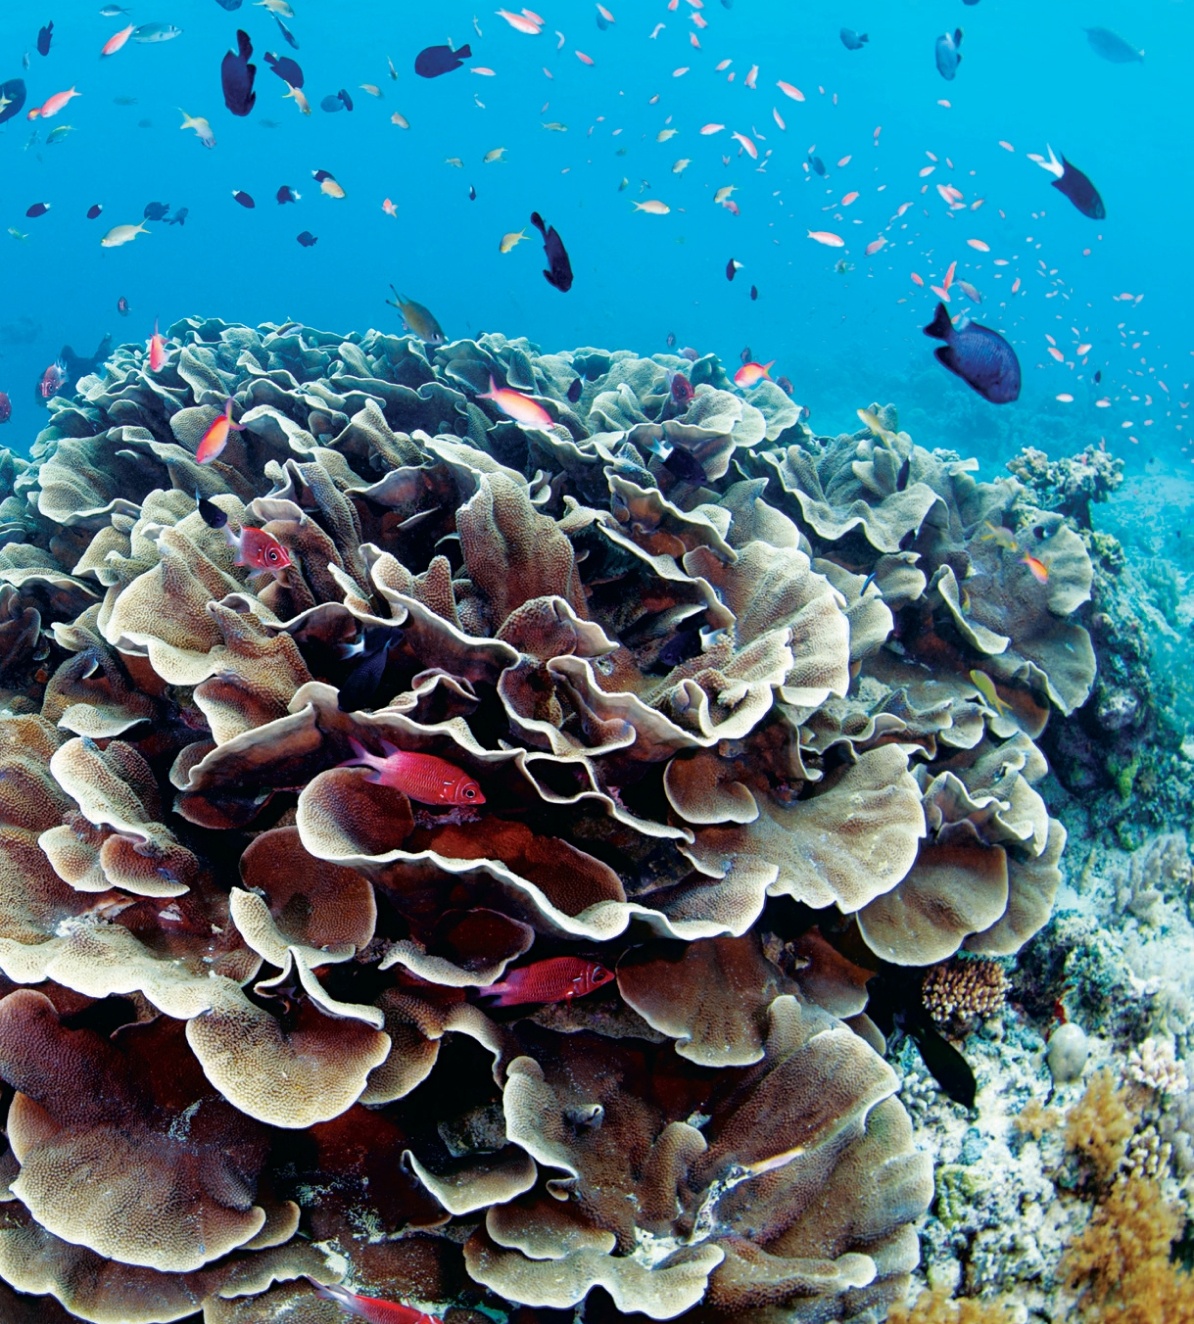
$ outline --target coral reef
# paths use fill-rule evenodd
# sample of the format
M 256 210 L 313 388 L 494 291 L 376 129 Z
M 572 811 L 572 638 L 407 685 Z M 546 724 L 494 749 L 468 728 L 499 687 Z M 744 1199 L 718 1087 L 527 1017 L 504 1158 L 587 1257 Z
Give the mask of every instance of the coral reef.
M 997 961 L 981 958 L 956 959 L 934 967 L 926 974 L 922 983 L 922 1001 L 931 1017 L 941 1025 L 965 1026 L 973 1020 L 987 1018 L 998 1013 L 1004 1006 L 1009 986 L 1004 969 Z
M 171 328 L 169 363 L 157 373 L 128 345 L 52 409 L 29 466 L 1 464 L 0 627 L 8 644 L 0 748 L 0 1074 L 10 1087 L 0 1278 L 90 1321 L 165 1321 L 203 1310 L 209 1322 L 324 1317 L 303 1275 L 429 1306 L 567 1309 L 594 1293 L 623 1313 L 700 1322 L 875 1318 L 906 1293 L 933 1181 L 866 1007 L 866 979 L 880 968 L 1012 955 L 1049 921 L 1066 834 L 1041 797 L 1047 716 L 1081 708 L 1095 683 L 1095 655 L 1081 618 L 1094 573 L 1083 541 L 1064 519 L 1029 506 L 1015 481 L 976 482 L 972 464 L 896 433 L 816 438 L 778 387 L 736 395 L 719 363 L 589 349 L 552 356 L 494 334 L 431 348 L 409 338 L 189 319 Z M 583 998 L 568 983 L 536 1010 L 483 989 L 554 958 L 615 977 Z M 285 548 L 288 568 L 256 574 L 196 509 L 195 494 Z M 491 378 L 534 399 L 550 422 L 520 425 L 480 395 Z M 229 398 L 240 430 L 211 465 L 195 462 L 197 442 Z M 993 1006 L 991 962 L 965 961 L 954 1008 Z M 1022 529 L 1049 572 L 1044 582 L 991 529 Z M 667 372 L 687 370 L 696 395 L 677 408 Z M 445 788 L 467 778 L 482 794 L 460 803 Z

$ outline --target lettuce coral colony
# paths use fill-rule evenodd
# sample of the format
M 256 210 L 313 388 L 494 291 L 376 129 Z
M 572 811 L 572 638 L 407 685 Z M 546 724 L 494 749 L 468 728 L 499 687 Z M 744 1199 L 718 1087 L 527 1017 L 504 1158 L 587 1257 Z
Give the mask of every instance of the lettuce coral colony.
M 883 434 L 817 438 L 783 391 L 764 381 L 744 400 L 717 362 L 586 349 L 552 356 L 496 335 L 431 348 L 412 339 L 188 319 L 170 330 L 178 350 L 157 374 L 127 345 L 54 411 L 29 464 L 7 457 L 0 471 L 0 626 L 4 639 L 0 731 L 0 1076 L 11 1088 L 0 1222 L 0 1278 L 18 1292 L 55 1296 L 66 1320 L 335 1320 L 303 1275 L 424 1307 L 569 1308 L 594 1292 L 652 1319 L 824 1321 L 873 1315 L 904 1295 L 933 1185 L 867 1009 L 866 979 L 879 968 L 1012 954 L 1049 919 L 1065 837 L 1035 787 L 1048 769 L 1035 742 L 1052 707 L 1068 715 L 1092 689 L 1095 654 L 1075 613 L 1090 594 L 1092 568 L 1080 537 L 1012 480 L 976 482 L 971 461 L 914 445 L 885 410 Z M 356 747 L 426 754 L 468 774 L 484 792 L 477 806 L 415 802 L 352 761 Z M 588 997 L 489 1007 L 479 989 L 555 956 L 602 964 L 616 979 Z M 196 494 L 284 545 L 291 568 L 254 576 L 196 507 Z M 492 378 L 547 410 L 550 426 L 521 426 L 478 397 Z M 198 440 L 230 396 L 242 427 L 212 465 L 195 462 Z M 1011 529 L 1050 570 L 1043 583 L 995 530 Z M 683 367 L 697 390 L 677 407 L 667 373 Z

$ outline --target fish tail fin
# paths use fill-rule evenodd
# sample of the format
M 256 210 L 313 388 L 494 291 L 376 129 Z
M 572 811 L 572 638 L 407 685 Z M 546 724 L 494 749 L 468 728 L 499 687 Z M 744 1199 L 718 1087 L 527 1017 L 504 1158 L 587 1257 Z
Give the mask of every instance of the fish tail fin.
M 773 367 L 776 360 L 772 360 L 762 366 L 762 375 L 769 378 L 769 371 L 771 367 Z
M 467 44 L 456 50 L 455 54 L 463 59 L 472 59 L 471 47 Z
M 865 33 L 859 35 L 859 39 L 860 43 L 867 43 L 869 40 L 869 35 Z
M 953 326 L 946 306 L 942 302 L 938 302 L 933 319 L 929 325 L 923 328 L 923 333 L 928 336 L 948 342 L 953 334 Z

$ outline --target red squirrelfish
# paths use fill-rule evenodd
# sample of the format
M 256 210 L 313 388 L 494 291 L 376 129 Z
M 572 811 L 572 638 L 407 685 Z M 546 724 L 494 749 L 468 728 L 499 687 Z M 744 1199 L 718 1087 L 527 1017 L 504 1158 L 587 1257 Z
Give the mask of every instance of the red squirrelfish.
M 490 375 L 488 393 L 479 394 L 476 399 L 490 399 L 508 416 L 521 423 L 534 426 L 547 427 L 552 423 L 551 417 L 543 407 L 529 397 L 509 388 L 498 388 Z
M 375 1324 L 442 1324 L 440 1318 L 406 1305 L 355 1293 L 341 1286 L 325 1286 L 309 1276 L 304 1275 L 316 1294 L 323 1299 L 335 1302 L 352 1315 Z
M 402 750 L 383 740 L 385 756 L 373 755 L 356 740 L 349 738 L 355 757 L 337 766 L 368 766 L 371 770 L 369 780 L 398 790 L 412 800 L 426 804 L 482 805 L 486 801 L 478 783 L 464 770 L 439 757 Z
M 614 972 L 594 961 L 574 956 L 563 956 L 543 960 L 508 972 L 506 978 L 481 989 L 482 996 L 496 998 L 492 1005 L 499 1006 L 567 1001 L 592 992 L 615 978 Z
M 288 550 L 269 533 L 258 527 L 244 526 L 239 534 L 234 534 L 226 524 L 223 531 L 228 542 L 237 554 L 233 564 L 250 567 L 255 571 L 269 572 L 277 576 L 292 564 Z
M 56 395 L 63 386 L 66 380 L 66 367 L 63 361 L 59 359 L 49 365 L 40 380 L 38 389 L 41 397 L 47 400 Z
M 159 333 L 157 320 L 155 318 L 155 328 L 152 336 L 148 343 L 149 365 L 151 371 L 157 372 L 165 365 L 167 356 L 164 338 Z
M 230 430 L 240 431 L 244 430 L 243 425 L 232 421 L 232 400 L 230 396 L 226 402 L 224 413 L 220 415 L 209 425 L 202 438 L 196 453 L 196 461 L 201 464 L 207 463 L 217 458 L 226 446 Z
M 775 361 L 773 360 L 764 365 L 754 362 L 749 362 L 743 365 L 734 375 L 734 383 L 740 387 L 753 387 L 765 378 L 769 378 L 769 370 Z

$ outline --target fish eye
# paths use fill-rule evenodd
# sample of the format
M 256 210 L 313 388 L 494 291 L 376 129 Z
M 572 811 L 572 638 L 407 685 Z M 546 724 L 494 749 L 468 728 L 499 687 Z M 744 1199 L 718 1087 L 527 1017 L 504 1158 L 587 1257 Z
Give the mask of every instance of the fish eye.
M 474 799 L 476 796 L 476 788 L 470 786 L 463 789 L 463 794 L 466 799 Z
M 271 562 L 276 563 L 280 558 L 278 551 L 272 548 L 267 551 L 267 557 Z

